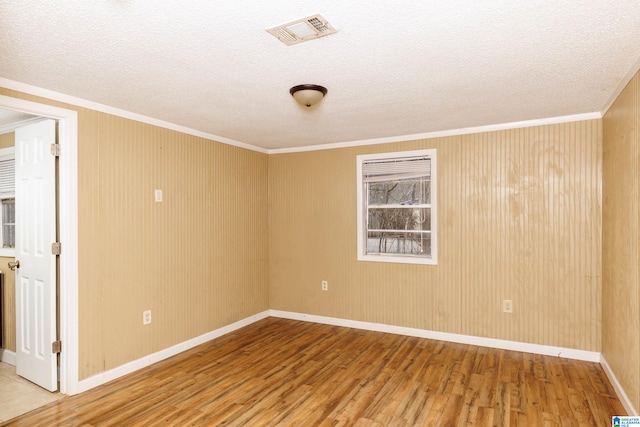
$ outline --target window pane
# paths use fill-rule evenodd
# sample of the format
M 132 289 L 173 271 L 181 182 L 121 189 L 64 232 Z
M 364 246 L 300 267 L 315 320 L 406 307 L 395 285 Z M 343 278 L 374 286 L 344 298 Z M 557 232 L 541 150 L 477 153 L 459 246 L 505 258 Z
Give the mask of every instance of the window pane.
M 3 211 L 2 213 L 3 223 L 11 223 L 11 224 L 15 223 L 15 199 L 6 199 L 2 201 Z
M 413 178 L 401 180 L 390 181 L 372 182 L 368 184 L 368 205 L 374 205 L 400 204 L 403 205 L 430 204 L 430 180 L 425 177 Z
M 15 199 L 6 199 L 2 201 L 2 242 L 3 248 L 15 248 Z
M 408 207 L 406 208 L 370 208 L 368 211 L 368 230 L 404 230 L 427 231 L 431 230 L 431 208 L 414 208 Z
M 13 225 L 3 225 L 3 248 L 14 248 L 15 246 L 15 226 Z
M 397 254 L 410 255 L 431 256 L 431 237 L 430 233 L 421 232 L 417 233 L 397 231 L 368 231 L 367 248 L 367 254 Z

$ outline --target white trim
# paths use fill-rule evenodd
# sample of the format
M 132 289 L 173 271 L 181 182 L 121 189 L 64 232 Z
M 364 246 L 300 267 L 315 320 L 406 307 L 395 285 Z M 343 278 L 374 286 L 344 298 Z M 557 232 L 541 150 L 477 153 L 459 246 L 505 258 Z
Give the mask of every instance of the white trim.
M 79 392 L 83 392 L 146 367 L 190 349 L 209 341 L 266 318 L 269 317 L 269 311 L 267 310 L 236 322 L 175 345 L 165 349 L 130 362 L 113 369 L 101 373 L 79 382 Z
M 487 338 L 448 333 L 412 328 L 299 313 L 271 309 L 259 313 L 202 335 L 96 375 L 79 382 L 76 393 L 81 393 L 144 368 L 246 326 L 269 317 L 274 317 L 366 330 L 430 339 L 538 354 L 592 362 L 600 363 L 613 386 L 627 412 L 632 415 L 638 415 L 635 409 L 602 355 L 597 352 Z M 0 350 L 1 361 L 15 365 L 15 353 L 5 350 Z
M 613 104 L 635 75 L 637 73 L 640 71 L 640 56 L 636 61 L 631 67 L 625 76 L 619 81 L 618 85 L 615 89 L 611 94 L 607 102 L 604 106 L 601 112 L 603 118 Z
M 636 416 L 640 415 L 633 405 L 630 399 L 625 392 L 623 388 L 619 382 L 613 371 L 603 355 L 601 354 L 600 363 L 604 371 L 612 385 L 619 399 L 623 405 L 628 414 L 632 416 Z
M 514 122 L 456 129 L 430 132 L 382 138 L 334 143 L 300 147 L 273 149 L 267 151 L 268 154 L 281 154 L 324 150 L 391 143 L 404 142 L 415 140 L 480 133 L 545 125 L 567 123 L 588 120 L 601 119 L 603 115 L 599 112 L 586 113 Z
M 600 353 L 596 352 L 559 347 L 488 338 L 427 330 L 368 322 L 329 317 L 276 310 L 270 310 L 270 316 L 275 317 L 353 328 L 358 329 L 424 338 L 464 344 L 523 352 L 594 362 L 600 362 Z
M 16 130 L 17 128 L 25 126 L 41 121 L 43 119 L 40 117 L 33 117 L 20 121 L 11 123 L 0 127 L 0 135 L 12 132 Z
M 13 248 L 0 248 L 0 257 L 15 258 L 15 249 Z
M 0 160 L 4 160 L 3 158 L 15 159 L 15 146 L 10 147 L 0 148 Z
M 470 134 L 553 124 L 565 123 L 586 120 L 599 119 L 603 117 L 602 112 L 591 112 L 571 115 L 497 124 L 405 135 L 391 137 L 349 141 L 300 147 L 269 149 L 264 148 L 216 135 L 203 132 L 168 122 L 76 97 L 4 78 L 0 78 L 0 86 L 5 88 L 78 106 L 149 124 L 202 138 L 267 154 L 278 154 L 313 151 L 400 142 L 422 139 Z
M 15 366 L 16 362 L 16 356 L 15 352 L 5 349 L 0 349 L 0 362 L 2 362 Z
M 60 337 L 63 343 L 63 350 L 60 355 L 60 393 L 72 395 L 78 393 L 78 374 L 79 370 L 78 353 L 79 349 L 78 340 L 78 187 L 77 183 L 78 167 L 77 151 L 78 147 L 78 127 L 77 112 L 53 106 L 0 95 L 0 107 L 58 120 L 59 126 L 59 142 L 61 146 L 62 154 L 59 161 L 59 194 L 60 238 L 64 248 L 60 258 Z M 0 84 L 4 79 L 0 79 Z
M 356 156 L 357 213 L 357 261 L 383 262 L 428 265 L 437 265 L 437 255 L 438 251 L 437 234 L 437 213 L 438 209 L 437 198 L 437 150 L 432 148 L 428 149 L 394 152 L 388 152 L 360 155 Z M 366 233 L 365 218 L 365 199 L 367 196 L 364 192 L 363 165 L 366 161 L 384 159 L 401 159 L 411 157 L 427 157 L 430 161 L 431 199 L 431 257 L 415 256 L 407 256 L 392 254 L 368 254 L 365 250 Z
M 268 152 L 266 149 L 228 138 L 200 131 L 183 126 L 139 114 L 102 104 L 43 88 L 34 86 L 4 78 L 0 78 L 0 87 L 4 87 L 10 89 L 37 96 L 82 107 L 128 119 L 195 136 L 229 145 L 247 149 L 267 154 Z

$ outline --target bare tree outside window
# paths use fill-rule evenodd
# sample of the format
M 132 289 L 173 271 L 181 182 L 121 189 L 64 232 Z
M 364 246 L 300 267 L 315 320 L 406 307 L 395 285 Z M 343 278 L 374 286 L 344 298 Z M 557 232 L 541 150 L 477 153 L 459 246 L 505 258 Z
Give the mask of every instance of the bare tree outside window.
M 429 233 L 431 228 L 430 209 L 423 206 L 429 203 L 430 189 L 430 182 L 425 178 L 368 183 L 368 253 L 393 253 L 400 254 L 429 255 L 431 251 Z

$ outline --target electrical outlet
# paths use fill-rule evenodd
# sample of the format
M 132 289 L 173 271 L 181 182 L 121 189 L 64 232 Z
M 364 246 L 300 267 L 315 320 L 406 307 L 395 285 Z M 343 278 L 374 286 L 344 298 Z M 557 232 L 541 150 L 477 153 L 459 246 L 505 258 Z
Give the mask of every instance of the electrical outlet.
M 508 313 L 512 313 L 513 311 L 512 300 L 503 300 L 503 312 Z
M 163 193 L 161 189 L 156 189 L 154 192 L 155 202 L 162 202 L 163 200 Z
M 324 280 L 323 279 L 321 286 L 322 286 L 322 290 L 324 291 L 328 291 L 328 281 Z
M 152 320 L 152 314 L 151 310 L 147 310 L 143 312 L 143 325 L 146 325 L 151 324 Z

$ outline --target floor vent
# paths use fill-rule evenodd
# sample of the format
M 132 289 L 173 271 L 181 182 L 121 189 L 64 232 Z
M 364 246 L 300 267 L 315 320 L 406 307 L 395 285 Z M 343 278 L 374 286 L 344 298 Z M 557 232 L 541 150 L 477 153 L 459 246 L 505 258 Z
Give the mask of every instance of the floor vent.
M 295 21 L 266 30 L 286 45 L 292 45 L 329 35 L 338 32 L 321 15 L 317 14 L 312 16 Z

